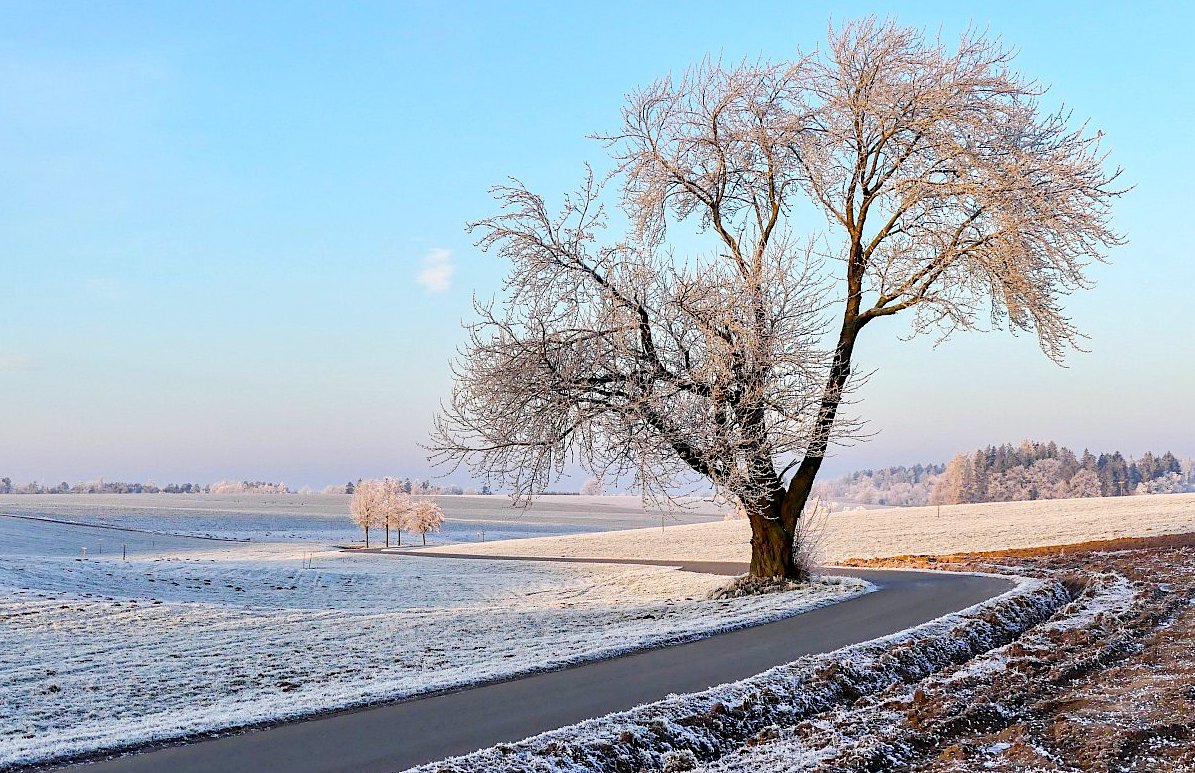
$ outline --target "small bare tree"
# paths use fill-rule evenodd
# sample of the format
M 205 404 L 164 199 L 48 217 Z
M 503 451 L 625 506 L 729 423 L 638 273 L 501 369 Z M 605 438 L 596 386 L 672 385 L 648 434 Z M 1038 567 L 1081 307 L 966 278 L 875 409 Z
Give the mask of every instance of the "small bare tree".
M 634 474 L 645 493 L 673 492 L 685 481 L 704 477 L 746 513 L 752 527 L 752 575 L 802 577 L 799 521 L 827 451 L 855 427 L 839 410 L 853 384 L 853 357 L 859 334 L 877 321 L 906 312 L 915 333 L 934 329 L 943 337 L 982 322 L 1035 333 L 1045 354 L 1057 361 L 1082 338 L 1060 307 L 1064 296 L 1088 285 L 1084 265 L 1121 241 L 1108 225 L 1115 173 L 1105 173 L 1097 136 L 1069 128 L 1066 113 L 1043 114 L 1036 102 L 1043 89 L 1011 71 L 1009 52 L 981 36 L 965 36 L 954 51 L 894 24 L 865 20 L 831 31 L 826 51 L 781 64 L 699 65 L 677 81 L 667 77 L 628 97 L 620 130 L 604 138 L 617 164 L 622 210 L 632 227 L 622 239 L 600 240 L 607 223 L 602 188 L 592 177 L 552 215 L 544 201 L 518 184 L 495 190 L 504 212 L 475 224 L 481 242 L 513 263 L 502 304 L 482 304 L 432 445 L 433 458 L 453 465 L 467 460 L 479 477 L 503 480 L 522 500 L 541 492 L 574 459 L 600 477 Z M 798 200 L 824 215 L 829 231 L 807 242 L 796 239 L 790 224 Z M 679 259 L 671 232 L 694 225 L 710 246 Z
M 426 545 L 426 533 L 433 531 L 439 532 L 444 520 L 444 513 L 437 503 L 429 499 L 425 499 L 415 502 L 411 511 L 409 521 L 409 527 L 412 531 L 421 535 L 423 545 Z

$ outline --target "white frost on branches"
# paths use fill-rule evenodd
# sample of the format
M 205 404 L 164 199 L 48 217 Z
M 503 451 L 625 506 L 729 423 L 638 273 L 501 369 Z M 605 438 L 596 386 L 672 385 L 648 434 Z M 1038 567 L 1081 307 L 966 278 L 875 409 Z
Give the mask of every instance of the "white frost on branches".
M 444 520 L 444 513 L 437 503 L 429 499 L 424 499 L 415 502 L 408 513 L 407 527 L 413 532 L 421 535 L 423 543 L 426 546 L 426 536 L 428 532 L 439 532 Z
M 389 534 L 391 529 L 396 530 L 401 545 L 401 531 L 408 526 L 413 505 L 410 496 L 404 492 L 401 481 L 390 477 L 379 480 L 374 479 L 361 481 L 355 488 L 350 504 L 350 511 L 354 520 L 365 532 L 366 547 L 369 547 L 369 528 L 385 527 L 386 531 L 386 545 L 389 546 Z
M 438 422 L 432 457 L 455 465 L 467 460 L 477 477 L 503 482 L 522 500 L 541 492 L 573 461 L 600 477 L 632 475 L 647 495 L 674 493 L 684 482 L 704 478 L 746 511 L 754 530 L 752 572 L 793 574 L 791 541 L 827 449 L 857 428 L 840 410 L 858 376 L 852 359 L 857 338 L 869 323 L 906 311 L 915 332 L 934 330 L 939 335 L 990 325 L 1035 333 L 1045 354 L 1058 362 L 1082 337 L 1061 307 L 1067 294 L 1089 285 L 1083 268 L 1122 240 L 1108 225 L 1115 173 L 1106 173 L 1098 137 L 1070 127 L 1067 113 L 1044 114 L 1036 101 L 1044 89 L 1012 71 L 1010 52 L 982 36 L 966 35 L 954 51 L 914 30 L 868 18 L 832 32 L 826 50 L 783 63 L 703 64 L 629 95 L 620 129 L 604 138 L 615 162 L 622 211 L 632 228 L 624 235 L 607 235 L 609 197 L 591 172 L 557 212 L 517 182 L 494 190 L 503 212 L 473 225 L 482 245 L 510 261 L 512 267 L 501 302 L 479 304 L 452 397 Z M 798 236 L 789 217 L 800 200 L 820 211 L 828 225 L 825 233 Z M 705 248 L 677 256 L 668 232 L 695 225 L 707 240 Z

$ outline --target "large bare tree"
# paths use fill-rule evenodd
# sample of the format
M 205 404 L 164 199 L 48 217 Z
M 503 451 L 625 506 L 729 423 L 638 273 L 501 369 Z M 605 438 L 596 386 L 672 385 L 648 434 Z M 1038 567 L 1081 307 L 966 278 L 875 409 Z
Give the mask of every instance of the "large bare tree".
M 539 493 L 572 461 L 608 477 L 633 472 L 645 492 L 666 493 L 702 477 L 747 513 L 752 529 L 752 575 L 802 577 L 798 525 L 828 448 L 853 429 L 840 410 L 852 385 L 854 345 L 865 328 L 895 314 L 909 316 L 914 333 L 935 330 L 941 335 L 986 325 L 1033 332 L 1046 355 L 1057 361 L 1082 338 L 1060 306 L 1066 295 L 1089 284 L 1083 269 L 1122 240 L 1108 225 L 1115 173 L 1105 171 L 1097 135 L 1068 126 L 1068 115 L 1040 109 L 1041 87 L 1011 71 L 1009 52 L 984 36 L 966 35 L 954 51 L 894 23 L 863 20 L 830 32 L 827 49 L 786 63 L 747 63 L 732 68 L 710 61 L 628 96 L 620 131 L 602 138 L 612 153 L 624 236 L 611 237 L 603 187 L 591 174 L 557 213 L 519 183 L 495 190 L 503 212 L 471 227 L 513 267 L 501 302 L 481 305 L 432 445 L 433 456 L 505 483 L 523 498 Z M 795 236 L 794 220 L 811 217 L 825 226 Z

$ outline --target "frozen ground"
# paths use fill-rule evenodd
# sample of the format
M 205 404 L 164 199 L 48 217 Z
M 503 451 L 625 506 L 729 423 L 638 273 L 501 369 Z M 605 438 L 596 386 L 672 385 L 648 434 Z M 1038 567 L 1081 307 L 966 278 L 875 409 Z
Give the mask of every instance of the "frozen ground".
M 919 773 L 1077 773 L 1089 771 L 1128 773 L 1195 773 L 1195 535 L 1184 534 L 1035 549 L 870 561 L 866 564 L 1021 574 L 1021 587 L 988 602 L 887 638 L 806 657 L 745 680 L 662 701 L 418 768 L 415 773 L 660 773 L 863 773 L 898 770 Z
M 0 497 L 0 510 L 160 532 L 122 531 L 0 516 L 0 767 L 381 700 L 655 644 L 787 614 L 858 591 L 847 587 L 818 588 L 809 593 L 720 602 L 703 600 L 718 578 L 654 567 L 462 561 L 338 553 L 325 546 L 355 533 L 343 520 L 344 497 L 150 498 L 149 497 Z M 827 558 L 956 552 L 1079 542 L 1089 539 L 1195 531 L 1195 494 L 944 507 L 837 513 L 830 517 L 822 542 Z M 663 528 L 467 545 L 477 524 L 488 524 L 489 533 L 554 534 L 659 523 L 634 502 L 569 498 L 509 521 L 504 499 L 446 498 L 457 520 L 469 522 L 443 550 L 505 554 L 741 560 L 748 554 L 744 521 L 685 524 L 665 517 Z M 253 539 L 247 544 L 167 536 L 167 532 Z M 121 561 L 120 548 L 128 544 L 129 561 Z M 718 514 L 684 516 L 712 521 Z
M 836 512 L 827 517 L 819 546 L 823 559 L 831 563 L 851 558 L 948 553 L 1068 544 L 1090 540 L 1195 532 L 1195 493 L 1091 499 L 1057 500 L 946 506 Z M 602 533 L 525 540 L 515 544 L 458 545 L 441 551 L 530 556 L 599 557 L 747 561 L 750 556 L 750 529 L 745 520 L 689 525 L 671 525 L 624 534 Z
M 0 513 L 53 518 L 172 534 L 199 535 L 238 540 L 348 544 L 363 541 L 362 532 L 348 519 L 350 496 L 321 494 L 249 495 L 236 496 L 160 494 L 156 495 L 0 495 Z M 637 497 L 546 496 L 526 510 L 513 507 L 507 496 L 452 496 L 435 498 L 447 516 L 442 532 L 429 534 L 429 544 L 452 544 L 636 528 L 650 526 L 700 523 L 721 520 L 722 511 L 709 503 L 693 502 L 691 507 L 673 512 L 646 511 Z
M 959 666 L 913 683 L 904 683 L 788 727 L 775 728 L 751 744 L 697 769 L 706 773 L 744 773 L 754 771 L 821 773 L 873 770 L 905 770 L 934 773 L 1119 771 L 1125 773 L 1191 773 L 1195 768 L 1195 542 L 1190 535 L 1077 545 L 1062 556 L 1055 550 L 941 557 L 936 564 L 956 569 L 999 569 L 1033 576 L 1064 578 L 1077 598 L 1047 621 L 1009 643 Z M 924 561 L 897 561 L 890 564 L 924 566 Z
M 826 584 L 791 593 L 727 601 L 706 601 L 706 594 L 727 579 L 657 567 L 465 561 L 338 552 L 311 542 L 224 542 L 0 516 L 0 767 L 318 712 L 551 667 L 784 616 L 864 591 L 863 583 Z

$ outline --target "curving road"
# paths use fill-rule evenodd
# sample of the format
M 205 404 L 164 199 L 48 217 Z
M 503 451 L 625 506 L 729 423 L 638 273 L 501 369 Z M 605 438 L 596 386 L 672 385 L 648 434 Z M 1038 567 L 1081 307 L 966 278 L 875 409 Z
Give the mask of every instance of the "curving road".
M 379 773 L 395 771 L 528 736 L 665 697 L 748 677 L 806 654 L 819 653 L 900 631 L 987 599 L 1008 589 L 1011 584 L 997 578 L 941 573 L 852 569 L 829 571 L 863 577 L 880 587 L 876 592 L 784 619 L 691 642 L 578 665 L 559 670 L 368 708 L 337 713 L 183 745 L 161 747 L 118 758 L 60 768 L 91 773 L 169 771 L 173 773 L 214 773 L 218 771 L 274 771 L 289 773 Z M 685 569 L 730 574 L 745 572 L 745 564 L 702 562 L 685 564 Z M 676 567 L 679 562 L 657 562 Z

